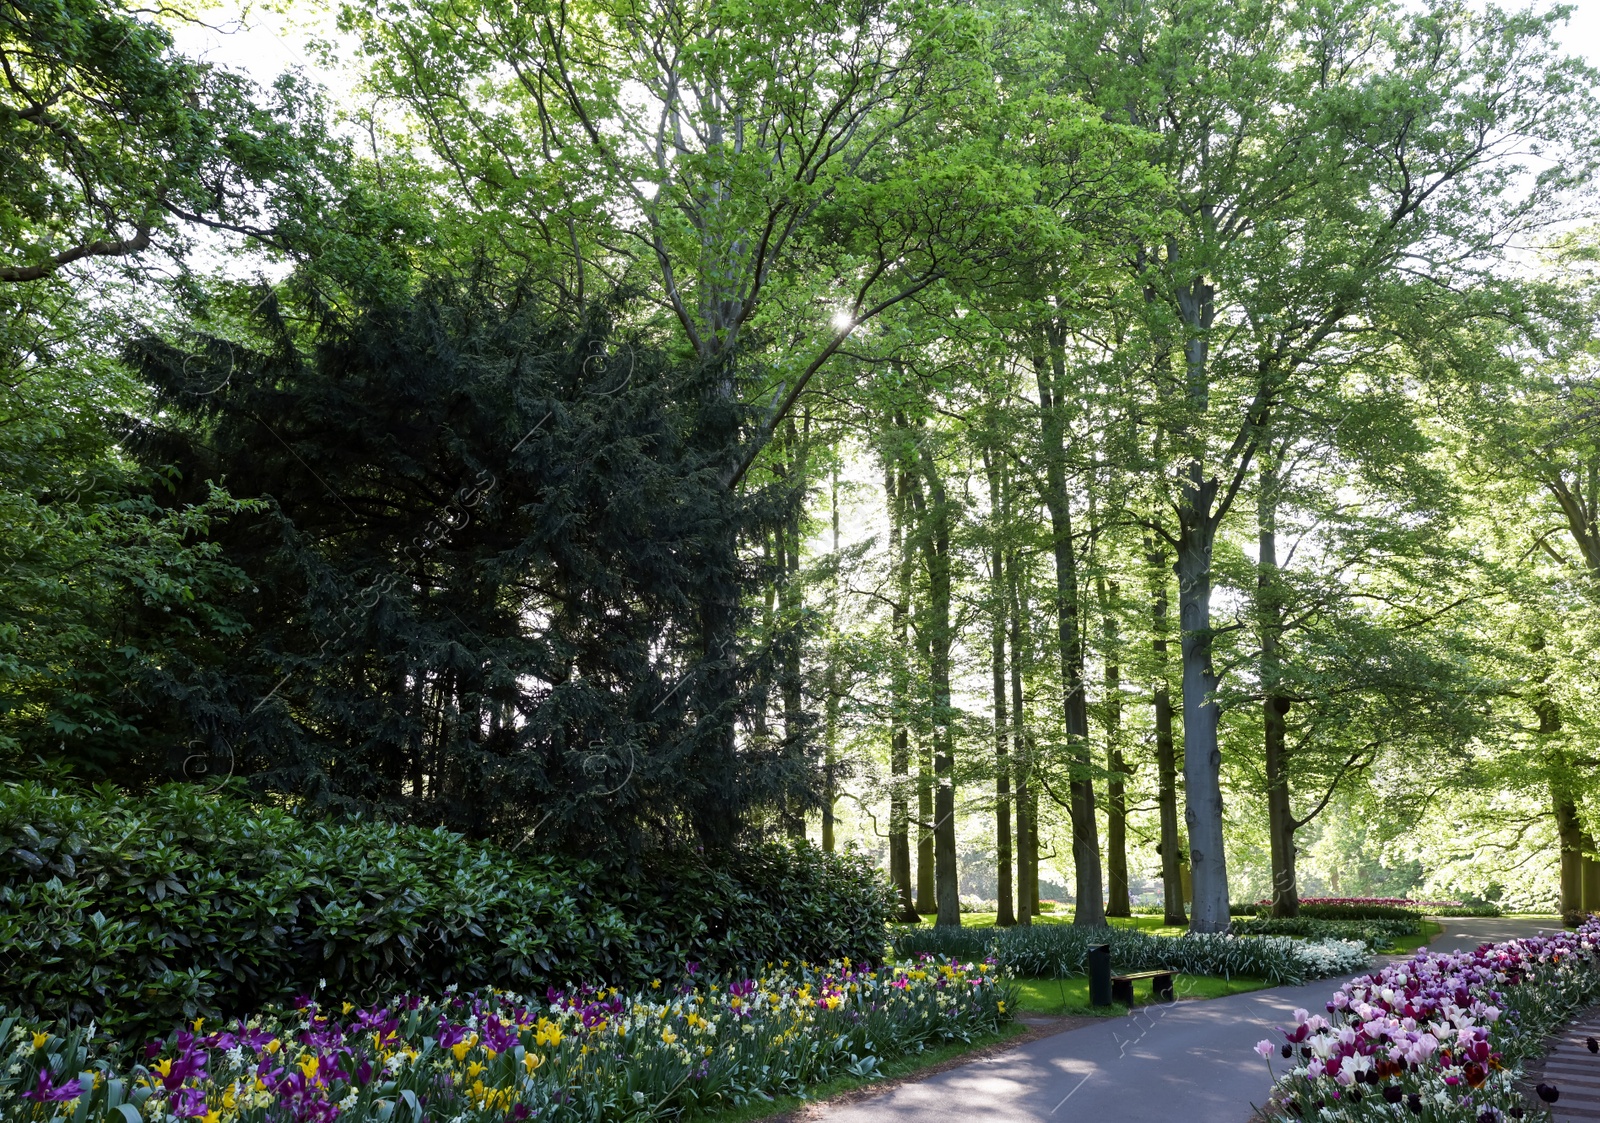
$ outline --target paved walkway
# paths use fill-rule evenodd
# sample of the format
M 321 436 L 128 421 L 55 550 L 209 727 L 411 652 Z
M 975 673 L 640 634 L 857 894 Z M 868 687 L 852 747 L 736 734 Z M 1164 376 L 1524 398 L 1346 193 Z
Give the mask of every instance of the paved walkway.
M 1560 1092 L 1560 1100 L 1551 1108 L 1553 1123 L 1593 1123 L 1600 1118 L 1600 1058 L 1587 1050 L 1587 1039 L 1600 1039 L 1600 1009 L 1591 1009 L 1551 1037 L 1550 1052 L 1542 1059 L 1529 1066 L 1526 1082 L 1531 1085 L 1543 1081 L 1556 1086 Z
M 1271 1077 L 1251 1047 L 1277 1026 L 1287 1024 L 1296 1006 L 1319 1011 L 1342 980 L 1333 978 L 1298 987 L 1282 987 L 1208 1000 L 1138 1008 L 1133 1014 L 1042 1039 L 864 1100 L 821 1110 L 817 1117 L 830 1123 L 930 1123 L 947 1120 L 1046 1123 L 1080 1120 L 1090 1123 L 1244 1123 L 1269 1090 Z M 1534 933 L 1559 921 L 1450 920 L 1431 948 L 1452 949 Z

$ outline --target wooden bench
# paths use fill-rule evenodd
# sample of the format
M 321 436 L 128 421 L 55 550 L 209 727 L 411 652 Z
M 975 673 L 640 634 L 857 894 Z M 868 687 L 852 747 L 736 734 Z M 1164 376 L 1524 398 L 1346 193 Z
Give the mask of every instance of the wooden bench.
M 1134 984 L 1136 980 L 1151 979 L 1151 997 L 1171 1001 L 1174 996 L 1174 969 L 1134 972 L 1112 976 L 1111 981 L 1112 1000 L 1130 1007 L 1134 1006 Z

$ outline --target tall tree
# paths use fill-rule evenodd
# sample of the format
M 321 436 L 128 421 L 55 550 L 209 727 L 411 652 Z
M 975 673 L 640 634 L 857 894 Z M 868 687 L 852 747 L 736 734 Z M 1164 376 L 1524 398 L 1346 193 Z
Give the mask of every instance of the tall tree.
M 1589 73 L 1554 48 L 1550 29 L 1559 15 L 1470 11 L 1444 2 L 1410 12 L 1359 4 L 1185 2 L 1167 7 L 1125 4 L 1072 7 L 1067 62 L 1097 104 L 1156 135 L 1155 159 L 1172 183 L 1174 226 L 1166 236 L 1130 256 L 1156 297 L 1149 305 L 1157 335 L 1169 324 L 1182 340 L 1182 365 L 1164 419 L 1177 463 L 1176 511 L 1187 820 L 1194 881 L 1194 930 L 1221 931 L 1229 924 L 1212 617 L 1213 559 L 1219 533 L 1253 472 L 1264 428 L 1278 412 L 1317 392 L 1328 351 L 1454 290 L 1463 272 L 1539 221 L 1564 189 L 1566 172 L 1531 180 L 1527 191 L 1507 191 L 1525 143 L 1580 154 L 1592 116 Z

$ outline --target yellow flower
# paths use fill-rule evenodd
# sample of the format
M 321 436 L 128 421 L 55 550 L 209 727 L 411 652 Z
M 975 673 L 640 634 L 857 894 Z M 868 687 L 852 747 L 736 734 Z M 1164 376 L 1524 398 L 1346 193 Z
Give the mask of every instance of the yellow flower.
M 347 1015 L 354 1009 L 354 1004 L 345 1000 L 342 1005 L 342 1014 Z
M 459 1042 L 451 1047 L 451 1051 L 457 1061 L 463 1060 L 468 1051 L 477 1044 L 479 1039 L 477 1034 L 472 1034 L 463 1041 Z
M 466 1075 L 469 1080 L 477 1077 L 486 1070 L 486 1066 L 482 1063 L 478 1062 L 473 1062 L 467 1066 Z
M 662 1041 L 666 1044 L 671 1045 L 677 1041 L 677 1036 L 669 1029 L 663 1029 L 661 1036 Z
M 192 1024 L 192 1029 L 196 1034 L 200 1033 L 204 1022 L 204 1017 L 197 1017 Z
M 556 1047 L 560 1045 L 563 1035 L 559 1027 L 548 1019 L 540 1016 L 535 1033 L 535 1043 L 542 1046 Z
M 218 1112 L 214 1110 L 209 1110 L 200 1117 L 201 1123 L 219 1123 L 220 1116 Z
M 1004 1014 L 1006 1011 L 1006 1003 L 1002 1001 L 997 1004 L 999 1013 Z
M 34 1051 L 38 1051 L 44 1048 L 51 1038 L 49 1033 L 36 1032 L 32 1034 L 32 1047 Z
M 266 1048 L 269 1053 L 275 1055 L 281 1050 L 281 1043 L 278 1039 L 273 1039 L 266 1044 Z
M 311 1079 L 315 1077 L 318 1071 L 319 1065 L 319 1059 L 312 1055 L 308 1054 L 301 1057 L 297 1063 L 303 1074 L 307 1079 Z
M 232 1111 L 236 1105 L 237 1101 L 236 1092 L 237 1084 L 231 1084 L 224 1090 L 222 1103 L 225 1109 Z
M 658 978 L 652 980 L 651 987 L 653 989 L 660 989 L 661 985 L 661 980 Z
M 523 1059 L 523 1064 L 528 1074 L 530 1075 L 545 1062 L 542 1054 L 526 1053 Z
M 737 996 L 730 997 L 730 1008 L 737 1010 L 741 1005 L 741 999 Z
M 174 1062 L 170 1059 L 164 1059 L 153 1066 L 153 1070 L 164 1079 L 169 1076 Z

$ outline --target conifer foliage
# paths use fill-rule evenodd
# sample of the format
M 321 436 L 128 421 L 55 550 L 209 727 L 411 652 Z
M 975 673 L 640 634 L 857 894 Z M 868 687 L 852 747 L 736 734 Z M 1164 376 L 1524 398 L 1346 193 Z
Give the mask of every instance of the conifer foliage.
M 517 286 L 505 291 L 483 274 L 346 316 L 317 308 L 309 332 L 266 301 L 256 346 L 211 337 L 135 343 L 129 357 L 159 394 L 161 421 L 138 432 L 134 445 L 153 462 L 181 464 L 184 481 L 224 480 L 233 495 L 263 500 L 265 512 L 235 519 L 222 532 L 227 553 L 252 579 L 239 609 L 249 627 L 232 658 L 186 674 L 171 720 L 203 731 L 188 771 L 233 769 L 260 786 L 341 808 L 373 810 L 548 847 L 633 850 L 675 841 L 726 842 L 751 804 L 806 798 L 798 745 L 727 752 L 750 699 L 762 695 L 785 638 L 713 640 L 705 604 L 737 605 L 760 573 L 740 559 L 740 542 L 786 514 L 784 493 L 730 490 L 724 481 L 744 420 L 723 392 L 732 364 L 684 366 L 612 326 L 620 305 L 554 313 Z

